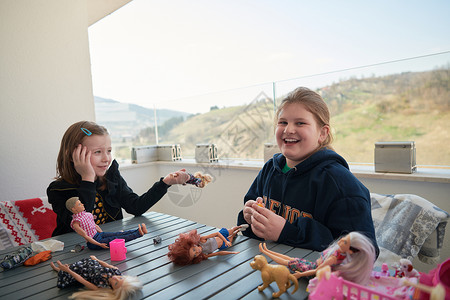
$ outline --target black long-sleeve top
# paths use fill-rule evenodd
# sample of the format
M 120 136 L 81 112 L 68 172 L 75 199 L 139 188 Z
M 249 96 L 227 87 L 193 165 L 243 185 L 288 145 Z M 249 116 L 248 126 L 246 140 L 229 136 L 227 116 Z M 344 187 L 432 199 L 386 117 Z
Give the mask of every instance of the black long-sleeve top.
M 91 212 L 94 207 L 96 194 L 99 193 L 103 200 L 104 207 L 109 217 L 108 220 L 111 221 L 123 218 L 122 207 L 128 213 L 138 216 L 144 213 L 161 199 L 166 193 L 170 185 L 165 184 L 161 179 L 152 186 L 147 192 L 140 196 L 134 193 L 120 174 L 118 164 L 114 159 L 105 176 L 107 189 L 100 190 L 100 183 L 98 180 L 94 182 L 81 181 L 80 185 L 71 184 L 63 180 L 56 180 L 51 183 L 47 189 L 48 200 L 57 216 L 57 225 L 51 236 L 54 236 L 73 231 L 70 226 L 72 218 L 72 213 L 66 208 L 65 204 L 68 199 L 72 197 L 79 197 L 84 206 L 86 211 Z

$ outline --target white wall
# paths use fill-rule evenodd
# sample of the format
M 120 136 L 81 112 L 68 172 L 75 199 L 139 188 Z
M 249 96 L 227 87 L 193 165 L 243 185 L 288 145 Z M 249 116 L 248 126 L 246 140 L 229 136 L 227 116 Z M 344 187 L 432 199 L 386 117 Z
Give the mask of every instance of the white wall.
M 191 186 L 173 186 L 169 188 L 168 194 L 161 199 L 151 210 L 162 212 L 216 227 L 230 227 L 236 224 L 238 212 L 242 209 L 244 196 L 259 171 L 259 167 L 237 167 L 224 165 L 219 167 L 207 164 L 186 163 L 182 162 L 158 162 L 134 165 L 121 168 L 121 173 L 129 185 L 136 193 L 141 194 L 147 191 L 150 186 L 162 176 L 185 167 L 191 173 L 198 171 L 211 174 L 216 180 L 201 190 Z M 359 179 L 366 185 L 371 192 L 385 194 L 416 194 L 432 202 L 445 211 L 450 212 L 450 184 L 422 181 L 388 180 L 360 177 Z M 441 262 L 450 256 L 450 228 L 448 225 L 444 243 L 444 248 L 441 253 Z M 421 271 L 427 271 L 434 266 L 425 264 L 416 259 L 414 266 Z
M 95 117 L 89 53 L 86 1 L 56 0 L 1 0 L 0 5 L 0 134 L 1 141 L 0 152 L 0 200 L 16 200 L 45 195 L 46 188 L 55 175 L 56 159 L 60 141 L 65 129 L 74 122 L 86 119 L 93 121 Z

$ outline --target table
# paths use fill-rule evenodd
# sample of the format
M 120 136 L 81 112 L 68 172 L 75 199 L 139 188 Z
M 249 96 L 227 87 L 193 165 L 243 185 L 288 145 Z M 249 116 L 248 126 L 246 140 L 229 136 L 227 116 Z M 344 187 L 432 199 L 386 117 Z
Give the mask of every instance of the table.
M 78 244 L 85 244 L 84 239 L 73 232 L 52 238 L 64 242 L 64 250 L 52 253 L 53 257 L 49 260 L 30 267 L 22 266 L 0 273 L 0 298 L 9 300 L 18 299 L 66 299 L 69 295 L 78 290 L 77 288 L 60 289 L 56 287 L 57 275 L 50 267 L 50 262 L 58 260 L 69 264 L 94 254 L 100 259 L 117 266 L 126 275 L 138 276 L 143 285 L 143 289 L 134 299 L 226 299 L 271 299 L 273 291 L 278 291 L 278 287 L 273 283 L 262 292 L 257 292 L 257 286 L 262 284 L 260 272 L 252 269 L 249 264 L 255 255 L 260 254 L 258 247 L 259 241 L 239 235 L 234 242 L 231 251 L 240 251 L 240 254 L 213 257 L 199 264 L 180 267 L 173 264 L 167 259 L 168 245 L 172 243 L 180 233 L 195 229 L 201 234 L 207 234 L 218 230 L 215 228 L 173 216 L 156 212 L 149 212 L 141 216 L 128 218 L 101 225 L 103 231 L 115 231 L 133 229 L 140 223 L 145 223 L 149 232 L 142 237 L 126 243 L 127 251 L 127 258 L 122 261 L 110 261 L 110 255 L 109 250 L 102 250 L 94 251 L 87 249 L 77 253 L 71 251 Z M 304 249 L 290 247 L 282 244 L 268 243 L 268 248 L 293 257 L 305 257 L 311 260 L 317 259 L 319 253 Z M 291 296 L 292 287 L 279 299 L 307 299 L 306 287 L 308 283 L 306 279 L 300 279 L 298 292 Z M 17 247 L 0 251 L 0 259 L 17 249 Z M 161 243 L 155 245 L 152 240 L 159 235 Z

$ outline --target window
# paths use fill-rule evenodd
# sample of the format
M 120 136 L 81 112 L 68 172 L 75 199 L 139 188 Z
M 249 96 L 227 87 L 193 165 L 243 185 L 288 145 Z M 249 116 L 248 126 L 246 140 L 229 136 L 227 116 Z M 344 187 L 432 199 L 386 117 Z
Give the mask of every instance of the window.
M 299 86 L 305 86 L 320 93 L 329 106 L 332 116 L 331 124 L 335 140 L 333 146 L 347 161 L 359 163 L 373 163 L 375 141 L 416 141 L 417 165 L 450 165 L 450 152 L 446 143 L 450 138 L 450 131 L 447 127 L 450 119 L 450 52 L 445 52 L 432 55 L 344 70 L 332 71 L 293 79 L 176 100 L 172 104 L 181 108 L 187 104 L 199 113 L 189 113 L 180 111 L 158 110 L 147 109 L 131 104 L 125 104 L 96 97 L 96 108 L 97 122 L 104 125 L 110 130 L 113 141 L 115 157 L 123 161 L 130 161 L 132 146 L 159 144 L 180 144 L 184 158 L 193 158 L 196 144 L 213 143 L 217 145 L 220 158 L 262 159 L 264 144 L 274 142 L 273 135 L 274 110 L 285 94 Z

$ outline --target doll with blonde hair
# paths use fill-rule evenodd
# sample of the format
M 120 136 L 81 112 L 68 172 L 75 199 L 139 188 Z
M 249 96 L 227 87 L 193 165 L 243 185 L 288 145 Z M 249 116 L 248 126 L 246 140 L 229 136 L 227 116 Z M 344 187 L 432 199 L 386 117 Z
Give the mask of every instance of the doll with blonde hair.
M 90 256 L 90 258 L 86 258 L 72 264 L 62 264 L 58 259 L 56 267 L 52 261 L 51 266 L 58 274 L 58 279 L 57 284 L 58 288 L 65 288 L 82 284 L 89 290 L 76 292 L 69 297 L 71 299 L 90 299 L 94 300 L 105 299 L 125 300 L 140 290 L 142 286 L 137 277 L 129 276 L 122 276 L 118 268 L 98 259 L 94 256 Z
M 168 254 L 169 260 L 178 265 L 185 265 L 196 264 L 211 257 L 221 255 L 236 254 L 239 252 L 221 251 L 231 246 L 234 238 L 239 231 L 241 231 L 242 226 L 236 226 L 230 229 L 223 228 L 218 232 L 203 236 L 199 235 L 195 229 L 189 232 L 180 234 L 173 244 L 168 246 L 169 251 Z
M 332 271 L 339 271 L 340 276 L 347 280 L 360 284 L 366 284 L 370 277 L 376 257 L 375 249 L 370 239 L 358 232 L 351 232 L 332 243 L 329 247 L 322 252 L 320 257 L 314 262 L 299 258 L 290 257 L 267 249 L 266 244 L 260 244 L 260 251 L 272 259 L 279 264 L 287 266 L 293 272 L 296 278 L 308 276 L 313 276 L 320 270 L 326 266 L 330 266 Z

